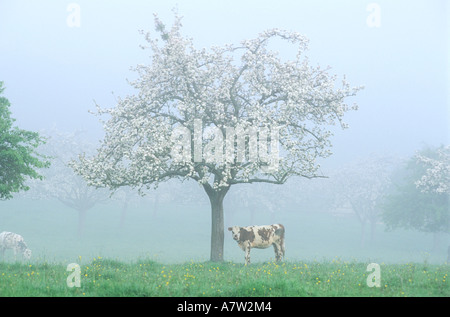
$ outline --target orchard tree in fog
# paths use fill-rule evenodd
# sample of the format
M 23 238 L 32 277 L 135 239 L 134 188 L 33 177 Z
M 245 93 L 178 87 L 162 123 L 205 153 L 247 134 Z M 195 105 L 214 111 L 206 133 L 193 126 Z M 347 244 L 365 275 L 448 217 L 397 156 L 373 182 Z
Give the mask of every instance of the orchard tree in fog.
M 47 155 L 51 160 L 51 167 L 44 172 L 45 180 L 39 183 L 33 182 L 30 183 L 31 190 L 29 194 L 30 197 L 41 199 L 55 199 L 70 208 L 75 210 L 78 214 L 77 235 L 81 237 L 84 230 L 87 211 L 99 203 L 105 202 L 109 197 L 109 191 L 105 189 L 99 189 L 88 185 L 86 181 L 80 176 L 74 173 L 73 169 L 68 166 L 68 162 L 76 158 L 80 151 L 88 151 L 94 146 L 81 137 L 82 132 L 66 133 L 55 130 L 47 134 L 48 143 L 40 147 L 41 151 Z
M 236 45 L 215 46 L 208 49 L 195 49 L 192 39 L 183 37 L 181 33 L 181 18 L 177 16 L 170 30 L 155 16 L 156 31 L 160 38 L 145 33 L 151 55 L 151 63 L 135 67 L 139 78 L 131 83 L 137 93 L 118 100 L 116 107 L 106 109 L 97 107 L 99 116 L 106 115 L 108 120 L 103 120 L 105 137 L 95 156 L 81 155 L 73 165 L 74 169 L 92 185 L 114 189 L 124 186 L 132 186 L 140 191 L 172 178 L 196 180 L 203 188 L 210 200 L 212 221 L 210 260 L 223 261 L 224 231 L 223 200 L 232 185 L 261 182 L 282 185 L 289 177 L 298 176 L 311 178 L 319 176 L 316 159 L 330 156 L 330 125 L 340 124 L 344 129 L 343 115 L 357 105 L 348 106 L 345 99 L 356 94 L 361 87 L 353 88 L 344 79 L 340 82 L 325 69 L 310 66 L 305 53 L 309 41 L 298 33 L 275 29 L 267 30 L 253 39 L 245 40 Z M 268 46 L 285 41 L 293 47 L 295 57 L 284 60 Z
M 346 205 L 350 206 L 357 218 L 361 226 L 361 246 L 365 246 L 366 238 L 366 226 L 369 225 L 370 229 L 370 241 L 374 241 L 376 223 L 381 220 L 381 204 L 383 201 L 391 182 L 390 177 L 396 160 L 392 158 L 371 156 L 371 157 L 364 158 L 342 167 L 330 178 L 334 184 L 336 196 L 336 205 L 341 207 Z
M 12 198 L 13 193 L 30 190 L 26 182 L 30 179 L 42 180 L 42 175 L 37 170 L 43 168 L 48 168 L 50 164 L 47 157 L 35 151 L 40 145 L 45 143 L 45 139 L 36 132 L 27 131 L 14 126 L 15 119 L 11 118 L 10 105 L 9 101 L 1 95 L 4 91 L 3 82 L 0 81 L 0 200 L 4 200 Z
M 383 205 L 383 218 L 389 230 L 398 228 L 413 229 L 419 231 L 433 234 L 433 251 L 438 247 L 439 237 L 442 233 L 450 233 L 449 176 L 449 146 L 437 148 L 424 148 L 411 158 L 400 168 L 393 175 L 393 185 Z
M 415 185 L 423 192 L 432 192 L 446 195 L 450 195 L 450 145 L 440 147 L 436 150 L 435 157 L 431 157 L 424 153 L 417 153 L 416 158 L 417 162 L 423 164 L 427 169 L 420 179 L 415 182 Z

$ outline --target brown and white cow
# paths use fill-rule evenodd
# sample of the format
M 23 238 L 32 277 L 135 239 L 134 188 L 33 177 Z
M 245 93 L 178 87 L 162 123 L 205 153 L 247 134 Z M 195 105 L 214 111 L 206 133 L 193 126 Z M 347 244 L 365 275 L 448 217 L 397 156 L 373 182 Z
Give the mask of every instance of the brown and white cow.
M 285 245 L 284 241 L 285 229 L 283 225 L 279 224 L 274 224 L 271 225 L 239 227 L 237 226 L 229 227 L 228 230 L 232 232 L 233 239 L 236 240 L 239 246 L 245 253 L 245 259 L 246 265 L 250 264 L 250 252 L 251 248 L 261 248 L 259 249 L 267 248 L 273 245 L 275 253 L 276 260 L 279 261 L 284 257 L 285 251 Z

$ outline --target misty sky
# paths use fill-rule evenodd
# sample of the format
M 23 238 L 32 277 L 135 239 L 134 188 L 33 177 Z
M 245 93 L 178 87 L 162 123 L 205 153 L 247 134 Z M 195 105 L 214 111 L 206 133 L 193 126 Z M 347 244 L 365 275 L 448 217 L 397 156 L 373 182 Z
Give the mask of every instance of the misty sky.
M 179 14 L 183 16 L 183 34 L 194 39 L 195 45 L 199 48 L 238 42 L 244 39 L 253 38 L 260 32 L 273 27 L 297 31 L 307 36 L 310 40 L 308 55 L 312 64 L 332 67 L 331 72 L 346 77 L 352 86 L 364 85 L 365 89 L 348 103 L 358 102 L 360 109 L 347 115 L 346 120 L 351 128 L 336 133 L 333 143 L 334 160 L 339 161 L 376 152 L 409 155 L 426 144 L 432 145 L 449 144 L 450 119 L 449 102 L 449 37 L 450 5 L 447 0 L 407 1 L 354 1 L 287 1 L 235 0 L 217 1 L 198 0 L 180 1 L 124 1 L 0 0 L 0 81 L 4 81 L 6 88 L 4 95 L 12 104 L 12 115 L 22 129 L 38 130 L 55 128 L 69 132 L 82 128 L 95 138 L 102 135 L 101 123 L 87 110 L 95 110 L 94 99 L 102 108 L 115 106 L 115 98 L 134 92 L 125 79 L 133 79 L 137 75 L 129 68 L 149 61 L 149 51 L 138 48 L 146 43 L 137 30 L 154 31 L 153 12 L 157 14 L 169 27 L 173 20 L 172 8 L 177 7 Z M 70 27 L 66 21 L 71 12 L 66 10 L 71 2 L 80 6 L 80 27 Z M 366 21 L 373 12 L 366 10 L 369 3 L 378 4 L 380 27 L 372 26 Z

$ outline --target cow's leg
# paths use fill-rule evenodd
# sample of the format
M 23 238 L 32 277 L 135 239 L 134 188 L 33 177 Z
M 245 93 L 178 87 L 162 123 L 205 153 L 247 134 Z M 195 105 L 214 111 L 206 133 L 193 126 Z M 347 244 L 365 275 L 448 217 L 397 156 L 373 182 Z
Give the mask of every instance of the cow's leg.
M 284 237 L 280 242 L 280 246 L 282 257 L 286 256 L 285 255 L 285 242 Z
M 251 249 L 249 245 L 245 248 L 245 265 L 249 265 L 250 263 L 250 251 Z
M 280 248 L 279 244 L 275 243 L 273 243 L 273 245 L 276 261 L 280 261 L 281 260 L 280 255 Z
M 284 247 L 283 245 L 278 243 L 274 243 L 273 245 L 276 259 L 276 261 L 281 261 L 284 255 Z

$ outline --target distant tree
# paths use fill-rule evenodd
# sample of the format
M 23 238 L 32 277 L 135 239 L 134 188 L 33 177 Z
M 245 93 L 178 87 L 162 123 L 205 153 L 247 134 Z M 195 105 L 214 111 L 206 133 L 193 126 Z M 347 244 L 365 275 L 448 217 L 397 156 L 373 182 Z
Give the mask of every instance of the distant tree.
M 51 167 L 44 172 L 45 180 L 37 184 L 31 180 L 33 189 L 28 193 L 29 197 L 40 199 L 55 199 L 78 213 L 77 234 L 80 238 L 83 234 L 86 221 L 87 211 L 96 205 L 108 201 L 110 197 L 108 189 L 99 189 L 88 185 L 86 181 L 80 176 L 74 173 L 73 169 L 68 166 L 68 163 L 76 157 L 80 151 L 92 152 L 93 145 L 81 137 L 82 133 L 79 131 L 71 133 L 62 132 L 55 129 L 46 133 L 47 143 L 39 148 L 41 151 L 51 158 Z
M 435 153 L 430 153 L 432 157 L 426 153 L 418 153 L 415 157 L 416 161 L 426 167 L 426 171 L 414 184 L 423 192 L 450 195 L 450 146 L 446 146 L 442 146 L 435 151 Z
M 310 66 L 304 54 L 309 41 L 298 33 L 275 29 L 268 30 L 253 39 L 243 41 L 239 44 L 196 50 L 192 40 L 181 35 L 181 19 L 178 15 L 170 30 L 155 16 L 155 24 L 162 41 L 145 34 L 152 53 L 151 65 L 138 65 L 139 78 L 131 84 L 139 93 L 119 100 L 116 108 L 98 110 L 99 115 L 109 115 L 104 125 L 106 135 L 96 155 L 90 157 L 83 154 L 73 166 L 90 184 L 114 189 L 122 186 L 149 187 L 170 179 L 192 179 L 201 184 L 210 201 L 212 222 L 210 260 L 223 261 L 224 232 L 223 201 L 231 185 L 262 182 L 282 185 L 292 176 L 313 178 L 319 176 L 316 158 L 330 156 L 331 136 L 330 125 L 340 124 L 342 128 L 347 127 L 342 118 L 347 111 L 357 109 L 357 105 L 347 106 L 346 98 L 355 95 L 361 87 L 352 88 L 344 79 L 336 84 L 336 76 L 330 75 L 328 70 Z M 283 61 L 277 52 L 270 50 L 268 45 L 276 39 L 295 46 L 295 58 Z
M 406 162 L 403 167 L 396 171 L 392 176 L 393 182 L 389 195 L 387 195 L 383 206 L 383 219 L 387 226 L 388 231 L 398 228 L 412 229 L 428 233 L 433 233 L 434 238 L 433 249 L 437 247 L 439 233 L 450 233 L 450 214 L 448 184 L 444 179 L 448 179 L 448 147 L 442 147 L 437 149 L 430 148 L 426 148 L 420 151 Z
M 36 150 L 38 146 L 45 143 L 45 139 L 36 132 L 27 131 L 13 126 L 15 119 L 11 118 L 10 103 L 5 97 L 1 96 L 4 90 L 3 82 L 0 82 L 0 200 L 4 200 L 12 198 L 14 193 L 21 191 L 26 191 L 30 189 L 26 184 L 27 179 L 37 179 L 42 180 L 42 176 L 37 170 L 43 168 L 47 168 L 51 165 L 47 157 L 37 152 Z
M 121 212 L 120 216 L 119 225 L 119 229 L 121 230 L 125 228 L 126 217 L 129 211 L 130 207 L 136 207 L 142 199 L 142 197 L 129 187 L 123 187 L 114 192 L 114 194 L 110 197 L 114 200 L 122 204 Z M 155 213 L 155 209 L 153 212 Z
M 376 224 L 381 218 L 381 207 L 380 205 L 383 200 L 391 181 L 390 176 L 395 160 L 387 157 L 379 157 L 371 156 L 358 160 L 339 168 L 337 172 L 329 177 L 335 188 L 335 192 L 336 206 L 342 206 L 346 205 L 350 206 L 361 225 L 361 246 L 364 246 L 366 241 L 366 225 L 370 225 L 370 242 L 374 240 Z

